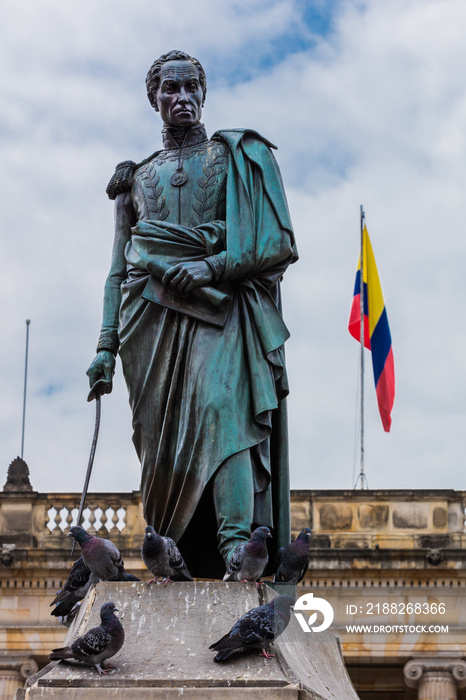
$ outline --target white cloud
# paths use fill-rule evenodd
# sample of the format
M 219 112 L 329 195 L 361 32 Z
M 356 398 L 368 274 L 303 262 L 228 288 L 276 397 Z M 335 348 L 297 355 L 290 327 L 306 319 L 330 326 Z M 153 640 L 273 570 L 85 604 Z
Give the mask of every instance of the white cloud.
M 32 317 L 29 395 L 25 455 L 38 490 L 80 490 L 92 435 L 94 406 L 86 404 L 86 367 L 91 361 L 100 323 L 102 288 L 110 256 L 113 210 L 103 191 L 117 161 L 143 158 L 158 146 L 159 121 L 145 100 L 144 73 L 158 54 L 176 46 L 202 59 L 210 78 L 205 117 L 208 130 L 241 125 L 258 129 L 279 146 L 278 156 L 288 193 L 302 259 L 286 275 L 284 287 L 286 317 L 293 335 L 286 348 L 292 391 L 289 402 L 293 486 L 302 488 L 351 487 L 358 347 L 346 331 L 357 257 L 359 204 L 363 204 L 385 294 L 394 346 L 397 390 L 391 435 L 383 434 L 375 403 L 369 354 L 366 358 L 366 462 L 370 487 L 462 487 L 465 348 L 463 316 L 466 205 L 464 196 L 466 95 L 459 67 L 466 62 L 463 32 L 466 10 L 461 0 L 402 0 L 341 3 L 331 32 L 309 48 L 267 64 L 277 41 L 293 34 L 301 40 L 313 30 L 302 24 L 301 3 L 288 1 L 168 3 L 76 2 L 7 2 L 1 47 L 5 111 L 0 126 L 2 142 L 2 312 L 0 454 L 4 470 L 19 451 L 24 353 L 24 319 Z M 103 424 L 92 489 L 137 489 L 139 469 L 131 443 L 130 415 L 120 371 L 114 395 L 103 399 Z

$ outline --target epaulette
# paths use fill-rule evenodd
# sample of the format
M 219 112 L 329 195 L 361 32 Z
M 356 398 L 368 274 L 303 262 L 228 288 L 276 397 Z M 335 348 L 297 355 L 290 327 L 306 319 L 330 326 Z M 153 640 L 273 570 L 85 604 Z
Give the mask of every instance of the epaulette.
M 129 191 L 133 183 L 133 176 L 135 169 L 139 166 L 133 161 L 128 160 L 120 163 L 116 166 L 115 172 L 110 181 L 106 189 L 106 193 L 111 200 L 115 200 L 117 195 L 124 192 Z

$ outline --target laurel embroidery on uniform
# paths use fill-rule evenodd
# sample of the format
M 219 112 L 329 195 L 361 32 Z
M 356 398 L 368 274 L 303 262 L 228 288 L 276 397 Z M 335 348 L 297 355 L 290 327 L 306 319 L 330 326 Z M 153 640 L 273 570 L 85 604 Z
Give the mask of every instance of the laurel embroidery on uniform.
M 151 168 L 152 172 L 147 168 L 139 175 L 144 184 L 143 191 L 147 207 L 151 215 L 155 213 L 157 220 L 165 220 L 169 214 L 169 210 L 166 204 L 166 199 L 163 195 L 163 188 L 160 184 L 160 178 L 157 174 L 154 168 Z
M 217 178 L 224 171 L 225 157 L 225 151 L 221 149 L 209 157 L 203 169 L 205 177 L 197 179 L 198 189 L 193 193 L 197 201 L 193 203 L 193 210 L 196 215 L 192 217 L 190 225 L 197 226 L 212 221 L 212 211 L 216 203 L 216 195 L 218 191 L 217 184 Z

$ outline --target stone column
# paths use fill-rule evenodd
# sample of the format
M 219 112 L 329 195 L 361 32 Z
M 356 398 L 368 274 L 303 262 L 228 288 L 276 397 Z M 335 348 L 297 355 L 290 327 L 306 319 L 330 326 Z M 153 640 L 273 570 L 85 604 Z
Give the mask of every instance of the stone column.
M 466 687 L 466 662 L 459 658 L 437 656 L 427 657 L 415 658 L 407 663 L 404 668 L 404 676 L 407 687 L 418 688 L 418 700 L 457 700 L 457 689 Z
M 18 687 L 22 687 L 26 679 L 38 672 L 38 665 L 33 659 L 27 658 L 2 658 L 0 661 L 0 700 L 12 700 Z

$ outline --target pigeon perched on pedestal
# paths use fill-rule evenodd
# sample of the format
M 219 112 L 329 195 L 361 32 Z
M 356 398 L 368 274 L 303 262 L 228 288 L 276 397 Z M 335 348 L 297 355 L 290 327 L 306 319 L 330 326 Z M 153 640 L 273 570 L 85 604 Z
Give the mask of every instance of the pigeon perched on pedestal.
M 148 582 L 150 583 L 156 582 L 159 577 L 165 578 L 165 586 L 170 581 L 193 581 L 182 556 L 174 541 L 170 538 L 159 535 L 150 525 L 145 528 L 145 537 L 142 545 L 141 554 L 143 560 L 146 566 L 155 577 Z
M 227 570 L 223 579 L 225 581 L 258 581 L 260 578 L 268 562 L 268 554 L 266 544 L 266 539 L 272 537 L 269 527 L 263 526 L 254 530 L 250 538 L 247 542 L 242 543 L 235 548 L 231 557 Z
M 62 588 L 55 597 L 49 606 L 55 606 L 50 615 L 60 618 L 60 622 L 66 626 L 70 625 L 79 609 L 80 603 L 93 583 L 98 583 L 101 579 L 91 572 L 81 556 L 73 565 L 69 575 Z M 122 580 L 131 581 L 140 581 L 137 577 L 124 571 Z
M 279 549 L 276 555 L 274 567 L 276 572 L 273 580 L 276 582 L 283 582 L 297 584 L 302 580 L 308 568 L 309 562 L 309 548 L 311 533 L 311 528 L 303 528 L 295 541 Z
M 100 580 L 95 576 L 84 562 L 82 555 L 73 565 L 69 575 L 62 588 L 57 594 L 54 599 L 49 605 L 55 606 L 50 615 L 64 618 L 68 616 L 77 603 L 83 599 L 92 584 Z
M 286 628 L 290 619 L 290 608 L 296 603 L 290 595 L 279 595 L 269 603 L 252 609 L 239 619 L 227 634 L 208 648 L 218 652 L 214 659 L 217 663 L 228 660 L 234 654 L 253 648 L 260 648 L 263 652 L 259 655 L 268 658 L 274 657 L 266 651 L 270 645 Z
M 82 662 L 95 667 L 100 675 L 109 673 L 110 666 L 105 664 L 105 661 L 115 655 L 122 648 L 124 641 L 124 631 L 120 621 L 115 614 L 117 609 L 113 602 L 106 602 L 100 609 L 101 625 L 92 629 L 77 639 L 69 646 L 53 650 L 49 657 L 50 660 L 73 660 Z
M 80 544 L 83 560 L 94 576 L 101 581 L 122 581 L 126 580 L 124 569 L 124 564 L 118 549 L 111 540 L 101 538 L 88 534 L 85 529 L 80 526 L 72 526 L 68 536 L 73 538 Z

